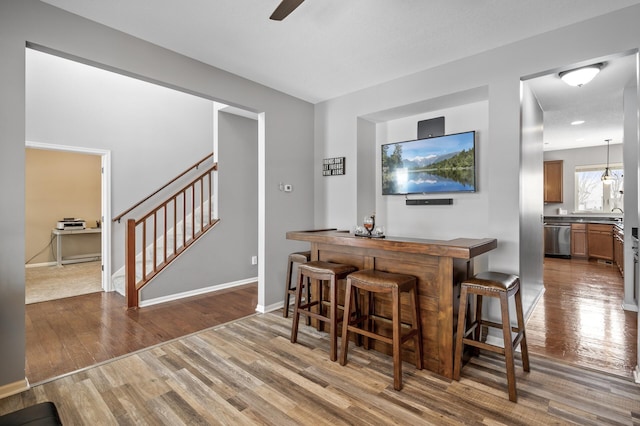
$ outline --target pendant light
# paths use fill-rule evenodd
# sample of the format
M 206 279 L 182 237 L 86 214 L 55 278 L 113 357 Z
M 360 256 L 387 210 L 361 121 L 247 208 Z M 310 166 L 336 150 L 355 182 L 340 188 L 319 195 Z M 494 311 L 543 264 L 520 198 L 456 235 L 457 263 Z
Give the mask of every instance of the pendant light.
M 605 184 L 611 184 L 614 179 L 615 181 L 615 176 L 612 175 L 609 168 L 609 146 L 611 139 L 604 140 L 607 142 L 607 164 L 604 172 L 601 177 L 602 182 Z

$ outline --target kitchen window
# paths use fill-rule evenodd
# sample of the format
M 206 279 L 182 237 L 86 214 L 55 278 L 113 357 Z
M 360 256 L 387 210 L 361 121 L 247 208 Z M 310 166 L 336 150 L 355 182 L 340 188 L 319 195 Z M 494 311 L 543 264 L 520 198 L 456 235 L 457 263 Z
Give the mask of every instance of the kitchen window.
M 610 183 L 606 184 L 600 179 L 605 169 L 604 165 L 592 166 L 576 166 L 575 173 L 575 210 L 583 212 L 592 212 L 607 213 L 617 208 L 623 209 L 623 169 L 622 164 L 611 164 L 609 168 L 611 173 L 616 178 Z

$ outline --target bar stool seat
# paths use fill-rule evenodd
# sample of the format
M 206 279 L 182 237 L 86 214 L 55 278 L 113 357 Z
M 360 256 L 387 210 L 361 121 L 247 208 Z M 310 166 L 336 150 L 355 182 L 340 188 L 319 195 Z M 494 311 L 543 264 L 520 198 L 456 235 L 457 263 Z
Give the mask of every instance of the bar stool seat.
M 345 296 L 345 306 L 342 329 L 342 350 L 340 360 L 341 365 L 347 365 L 348 339 L 350 332 L 365 336 L 368 344 L 368 338 L 372 338 L 392 345 L 392 350 L 394 370 L 394 389 L 398 390 L 402 389 L 402 368 L 401 345 L 410 339 L 413 339 L 416 369 L 423 369 L 423 355 L 421 323 L 418 304 L 416 278 L 410 275 L 391 273 L 374 270 L 363 270 L 349 274 L 347 278 L 347 284 Z M 391 296 L 392 302 L 392 333 L 391 337 L 377 332 L 373 328 L 375 321 L 383 320 L 388 322 L 388 318 L 383 318 L 376 315 L 373 300 L 375 294 L 387 294 Z M 410 302 L 412 323 L 406 333 L 402 334 L 401 309 L 401 293 L 408 293 Z M 355 319 L 352 319 L 352 307 L 351 298 L 356 297 L 359 290 L 368 292 L 368 297 L 365 297 L 365 314 L 356 315 Z
M 454 379 L 459 381 L 462 362 L 464 344 L 477 348 L 487 350 L 505 355 L 509 398 L 512 402 L 517 402 L 517 395 L 515 379 L 514 352 L 519 344 L 521 348 L 523 370 L 527 372 L 530 370 L 520 289 L 520 281 L 518 276 L 499 272 L 488 271 L 478 274 L 473 277 L 462 282 L 461 286 L 460 303 L 454 363 Z M 498 298 L 500 302 L 502 323 L 497 323 L 482 319 L 482 300 L 483 296 Z M 501 329 L 503 333 L 504 347 L 497 346 L 488 344 L 482 341 L 482 326 Z M 467 311 L 467 296 L 470 294 L 475 297 L 476 307 L 475 318 L 469 328 L 465 328 Z M 508 300 L 513 295 L 515 299 L 517 322 L 517 327 L 512 327 L 510 321 Z M 516 333 L 514 338 L 512 332 Z
M 299 319 L 301 314 L 318 320 L 322 323 L 329 323 L 330 347 L 330 359 L 335 362 L 337 358 L 337 332 L 338 322 L 343 319 L 337 314 L 338 306 L 338 281 L 344 279 L 351 273 L 358 269 L 350 265 L 319 261 L 312 261 L 299 265 L 298 270 L 298 276 L 295 294 L 295 299 L 291 339 L 291 343 L 296 343 L 299 325 Z M 329 307 L 326 314 L 323 313 L 323 284 L 326 280 L 329 284 Z M 307 296 L 303 304 L 302 297 L 303 289 L 306 289 Z M 310 309 L 315 306 L 319 307 L 316 313 Z M 313 285 L 317 286 L 313 292 L 310 290 Z M 315 297 L 312 301 L 311 293 L 315 293 Z
M 283 317 L 288 318 L 289 314 L 290 304 L 290 297 L 295 295 L 296 288 L 294 285 L 292 288 L 293 281 L 292 283 L 293 265 L 296 264 L 303 264 L 311 260 L 311 251 L 304 251 L 302 252 L 296 252 L 289 254 L 288 258 L 285 288 L 284 305 L 283 313 Z

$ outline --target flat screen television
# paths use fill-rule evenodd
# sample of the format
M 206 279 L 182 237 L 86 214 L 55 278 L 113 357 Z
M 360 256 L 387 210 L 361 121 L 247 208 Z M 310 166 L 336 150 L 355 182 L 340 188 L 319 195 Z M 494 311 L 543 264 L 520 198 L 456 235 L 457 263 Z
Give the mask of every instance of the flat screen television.
M 382 195 L 428 194 L 441 193 L 476 192 L 475 141 L 475 131 L 467 132 L 415 140 L 392 143 L 382 145 Z

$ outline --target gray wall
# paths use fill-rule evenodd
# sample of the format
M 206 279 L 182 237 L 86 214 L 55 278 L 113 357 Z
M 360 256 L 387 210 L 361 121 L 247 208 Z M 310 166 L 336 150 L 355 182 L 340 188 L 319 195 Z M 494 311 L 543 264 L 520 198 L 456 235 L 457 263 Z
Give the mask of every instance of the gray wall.
M 141 292 L 141 300 L 146 300 L 186 291 L 255 278 L 257 277 L 257 266 L 250 263 L 251 255 L 257 255 L 258 235 L 258 196 L 257 121 L 223 112 L 219 115 L 218 169 L 219 181 L 218 197 L 220 222 L 206 235 L 192 246 L 188 255 L 183 255 Z
M 26 120 L 26 140 L 33 142 L 107 150 L 111 151 L 111 172 L 112 216 L 119 214 L 160 187 L 213 150 L 213 101 L 41 52 L 27 49 L 26 88 L 27 103 Z M 124 266 L 124 238 L 126 219 L 139 217 L 145 210 L 139 209 L 112 226 L 111 263 L 111 274 Z
M 4 237 L 0 241 L 0 367 L 0 388 L 21 383 L 24 379 L 25 340 L 24 327 L 24 212 L 25 106 L 25 45 L 33 43 L 79 60 L 207 98 L 265 114 L 266 119 L 265 138 L 265 167 L 259 179 L 264 181 L 265 229 L 264 291 L 259 294 L 259 305 L 266 307 L 281 302 L 287 255 L 295 245 L 285 239 L 285 230 L 310 228 L 313 223 L 313 181 L 310 172 L 313 159 L 313 105 L 239 77 L 34 0 L 0 2 L 0 94 L 0 177 L 5 184 L 0 191 L 0 231 Z M 127 204 L 129 196 L 125 190 L 113 194 L 113 209 Z M 284 179 L 295 184 L 296 191 L 286 196 L 278 190 L 278 182 Z M 209 257 L 203 257 L 201 263 L 207 262 Z

